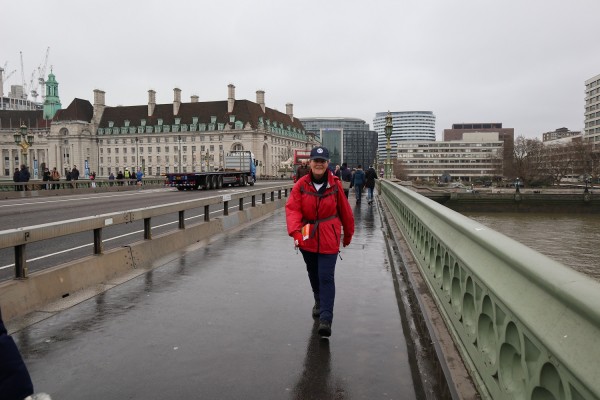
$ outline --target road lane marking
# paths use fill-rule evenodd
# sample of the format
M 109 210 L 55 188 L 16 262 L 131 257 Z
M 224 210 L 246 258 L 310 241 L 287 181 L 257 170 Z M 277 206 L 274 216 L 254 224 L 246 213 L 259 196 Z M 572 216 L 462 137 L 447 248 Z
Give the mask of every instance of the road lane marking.
M 33 262 L 42 259 L 54 256 L 78 249 L 84 248 L 89 246 L 93 246 L 93 243 L 90 243 L 56 252 L 49 254 L 26 260 L 26 263 Z M 144 230 L 140 230 L 128 233 L 103 240 L 102 243 L 128 236 L 144 232 Z M 151 228 L 154 230 L 166 226 L 174 224 L 178 224 L 178 221 L 171 221 Z M 0 266 L 0 271 L 5 269 L 14 267 L 15 263 L 3 266 Z M 202 217 L 205 215 L 201 214 L 199 215 L 186 218 L 184 220 L 190 220 Z M 221 213 L 224 211 L 222 210 L 211 211 L 210 214 Z M 252 202 L 247 202 L 243 205 L 250 204 Z
M 100 196 L 84 197 L 78 196 L 75 198 L 50 200 L 38 201 L 25 202 L 10 204 L 0 204 L 0 208 L 9 207 L 21 206 L 26 205 L 32 205 L 45 204 L 67 202 L 85 200 L 103 199 L 105 198 L 127 196 L 133 196 L 143 194 L 155 193 L 159 191 L 165 191 L 165 189 L 148 189 L 150 190 L 136 191 L 116 194 L 112 195 Z

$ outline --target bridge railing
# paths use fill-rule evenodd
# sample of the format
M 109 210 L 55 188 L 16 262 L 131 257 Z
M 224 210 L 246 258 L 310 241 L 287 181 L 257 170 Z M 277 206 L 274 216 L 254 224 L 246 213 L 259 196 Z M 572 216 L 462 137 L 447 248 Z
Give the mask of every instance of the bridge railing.
M 382 196 L 407 241 L 431 292 L 460 351 L 483 397 L 498 399 L 600 399 L 600 284 L 593 280 L 511 239 L 412 191 L 384 180 L 380 186 Z
M 121 224 L 126 224 L 143 220 L 144 226 L 142 239 L 151 240 L 152 236 L 151 219 L 155 217 L 174 213 L 178 213 L 178 229 L 185 229 L 185 211 L 204 207 L 204 222 L 208 222 L 210 218 L 209 207 L 221 207 L 224 216 L 228 216 L 232 207 L 240 211 L 244 210 L 244 199 L 250 199 L 251 207 L 257 207 L 257 197 L 260 197 L 260 204 L 266 204 L 268 194 L 271 202 L 282 197 L 282 191 L 286 197 L 293 184 L 289 183 L 281 186 L 273 186 L 199 199 L 181 201 L 163 205 L 142 208 L 124 212 L 116 212 L 58 222 L 44 224 L 0 231 L 0 249 L 14 247 L 15 261 L 15 278 L 26 278 L 28 274 L 26 259 L 26 246 L 31 243 L 83 232 L 93 232 L 94 241 L 93 254 L 98 255 L 103 253 L 102 238 L 103 228 Z

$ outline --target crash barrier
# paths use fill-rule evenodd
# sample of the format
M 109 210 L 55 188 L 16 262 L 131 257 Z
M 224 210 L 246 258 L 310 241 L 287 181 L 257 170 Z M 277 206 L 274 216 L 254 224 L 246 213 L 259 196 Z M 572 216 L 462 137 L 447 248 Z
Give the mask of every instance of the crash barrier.
M 408 189 L 384 180 L 378 186 L 381 196 L 402 233 L 424 280 L 482 397 L 496 399 L 600 399 L 600 345 L 600 284 L 593 280 L 513 240 Z
M 149 188 L 164 187 L 165 177 L 154 177 L 152 178 L 144 178 L 139 186 L 136 179 L 122 180 L 96 179 L 95 180 L 83 179 L 68 181 L 64 180 L 56 181 L 52 181 L 32 180 L 28 182 L 16 182 L 0 181 L 0 198 L 10 198 L 33 197 L 52 196 L 81 193 L 87 193 L 97 191 L 115 191 L 132 190 L 140 188 Z
M 15 260 L 15 279 L 0 283 L 0 302 L 5 320 L 26 314 L 47 303 L 67 296 L 76 291 L 100 284 L 134 269 L 142 269 L 152 266 L 153 262 L 195 243 L 267 215 L 284 206 L 293 183 L 281 185 L 162 205 L 58 222 L 0 231 L 0 248 L 14 248 Z M 26 256 L 27 244 L 82 232 L 93 234 L 93 250 L 90 256 L 61 265 L 29 274 L 27 269 Z M 103 228 L 119 224 L 125 224 L 143 220 L 143 236 L 129 246 L 103 251 L 102 234 Z M 152 237 L 151 218 L 174 213 L 178 215 L 178 226 L 176 230 Z M 186 225 L 185 211 L 199 208 L 204 208 L 203 222 Z M 223 216 L 210 219 L 210 211 L 222 209 Z M 251 206 L 245 209 L 244 203 L 249 201 Z

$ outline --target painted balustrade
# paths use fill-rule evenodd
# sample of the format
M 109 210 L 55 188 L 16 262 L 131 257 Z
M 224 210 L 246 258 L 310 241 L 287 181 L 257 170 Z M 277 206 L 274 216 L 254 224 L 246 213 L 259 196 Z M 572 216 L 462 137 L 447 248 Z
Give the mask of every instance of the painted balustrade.
M 567 267 L 507 237 L 410 190 L 385 180 L 379 186 L 380 192 L 404 235 L 444 318 L 483 397 L 497 399 L 562 399 L 571 400 L 600 398 L 600 283 Z

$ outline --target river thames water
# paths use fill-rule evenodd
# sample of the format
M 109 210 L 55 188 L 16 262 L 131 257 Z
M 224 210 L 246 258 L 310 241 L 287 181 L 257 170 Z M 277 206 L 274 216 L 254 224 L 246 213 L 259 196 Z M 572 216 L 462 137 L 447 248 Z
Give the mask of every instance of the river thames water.
M 558 214 L 489 213 L 485 214 L 481 213 L 463 212 L 462 214 L 523 244 L 561 263 L 600 281 L 600 215 Z

